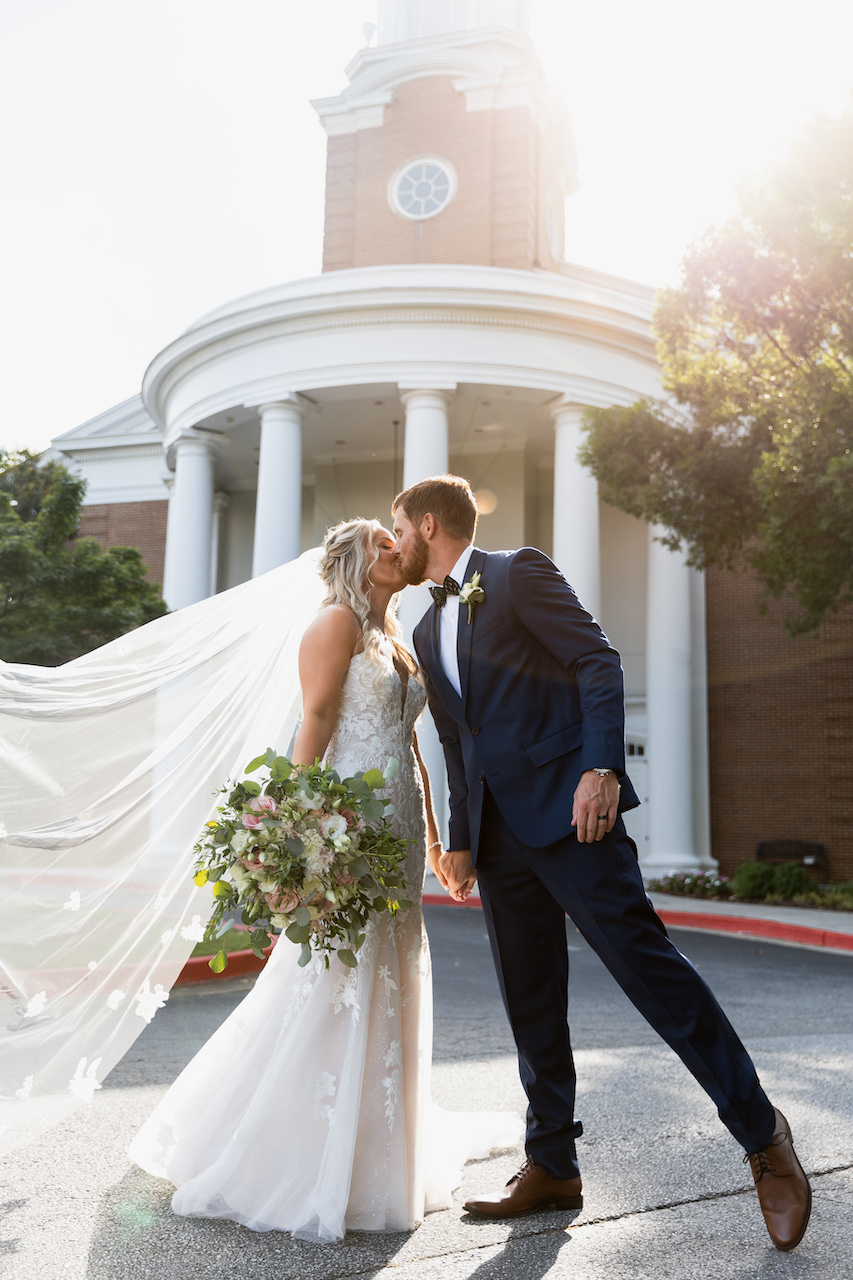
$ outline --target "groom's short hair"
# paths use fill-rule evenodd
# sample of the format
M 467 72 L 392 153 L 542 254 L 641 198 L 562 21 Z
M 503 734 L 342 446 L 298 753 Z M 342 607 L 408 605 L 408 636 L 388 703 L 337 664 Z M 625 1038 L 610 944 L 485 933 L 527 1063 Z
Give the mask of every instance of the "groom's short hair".
M 442 527 L 452 538 L 473 541 L 478 517 L 477 503 L 468 481 L 462 477 L 450 474 L 446 474 L 421 481 L 398 494 L 391 507 L 394 513 L 402 506 L 408 519 L 414 526 L 419 527 L 425 515 L 431 513 Z

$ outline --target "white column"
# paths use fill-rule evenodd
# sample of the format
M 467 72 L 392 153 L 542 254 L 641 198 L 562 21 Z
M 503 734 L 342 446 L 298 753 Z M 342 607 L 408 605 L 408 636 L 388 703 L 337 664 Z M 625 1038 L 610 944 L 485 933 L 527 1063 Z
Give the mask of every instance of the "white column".
M 259 405 L 261 437 L 255 522 L 252 576 L 256 577 L 298 557 L 300 552 L 302 479 L 302 403 L 294 399 Z
M 585 608 L 598 619 L 601 599 L 600 568 L 598 485 L 596 478 L 579 463 L 577 453 L 583 438 L 580 422 L 584 406 L 572 403 L 558 403 L 552 410 L 555 427 L 554 509 L 553 530 L 553 560 L 572 587 Z
M 453 389 L 406 389 L 400 386 L 401 396 L 406 411 L 403 480 L 404 489 L 428 477 L 446 473 L 448 469 L 449 448 L 448 443 L 448 409 L 453 397 Z
M 453 397 L 453 389 L 409 389 L 399 387 L 406 414 L 403 478 L 404 489 L 424 479 L 447 472 L 449 463 L 448 428 L 448 409 Z M 443 751 L 431 716 L 427 712 L 419 730 L 419 745 L 430 777 L 436 811 L 443 838 L 447 839 L 447 781 Z M 407 645 L 411 645 L 414 627 L 432 602 L 426 585 L 408 588 L 402 593 L 399 614 Z
M 213 508 L 210 567 L 210 579 L 209 594 L 214 595 L 218 592 L 219 561 L 221 542 L 222 521 L 230 503 L 230 495 L 222 490 L 214 493 Z
M 169 506 L 163 588 L 163 595 L 170 609 L 176 610 L 204 599 L 210 594 L 210 577 L 215 451 L 210 443 L 194 436 L 185 436 L 178 439 L 175 446 L 175 479 Z
M 698 870 L 702 861 L 696 850 L 693 807 L 694 761 L 692 713 L 692 682 L 691 573 L 682 553 L 674 553 L 655 540 L 663 531 L 655 525 L 649 528 L 646 660 L 647 741 L 649 800 L 649 849 L 643 860 L 644 873 L 663 874 L 671 870 Z

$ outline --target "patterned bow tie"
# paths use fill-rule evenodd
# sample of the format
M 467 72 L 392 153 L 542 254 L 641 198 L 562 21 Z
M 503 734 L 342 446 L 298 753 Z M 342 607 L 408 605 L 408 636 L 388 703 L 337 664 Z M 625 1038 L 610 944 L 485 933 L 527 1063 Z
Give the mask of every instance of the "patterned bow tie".
M 430 592 L 438 608 L 441 609 L 445 604 L 448 596 L 459 596 L 461 587 L 452 577 L 446 576 L 443 586 L 431 586 Z

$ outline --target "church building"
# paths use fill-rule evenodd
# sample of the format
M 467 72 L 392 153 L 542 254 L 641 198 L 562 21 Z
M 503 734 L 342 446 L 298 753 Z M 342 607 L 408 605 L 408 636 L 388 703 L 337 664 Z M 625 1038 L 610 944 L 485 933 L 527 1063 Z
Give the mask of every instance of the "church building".
M 155 354 L 141 381 L 141 393 L 52 441 L 52 455 L 89 481 L 81 533 L 139 549 L 172 610 L 257 576 L 319 543 L 329 525 L 352 516 L 389 520 L 394 493 L 419 479 L 450 470 L 470 479 L 481 510 L 477 544 L 488 550 L 533 544 L 551 556 L 622 654 L 626 685 L 628 769 L 645 805 L 627 818 L 646 874 L 712 868 L 721 856 L 751 857 L 755 843 L 731 847 L 722 809 L 722 847 L 711 841 L 708 644 L 705 577 L 655 540 L 655 530 L 599 501 L 595 479 L 576 460 L 584 406 L 622 405 L 663 395 L 651 327 L 653 289 L 567 262 L 563 207 L 578 185 L 570 122 L 544 75 L 526 28 L 525 0 L 381 0 L 378 32 L 350 63 L 341 94 L 313 102 L 328 137 L 323 272 L 225 302 Z M 404 621 L 411 626 L 429 602 L 424 587 L 404 595 Z M 435 740 L 426 752 L 441 795 L 443 772 Z M 726 618 L 726 591 L 716 589 Z

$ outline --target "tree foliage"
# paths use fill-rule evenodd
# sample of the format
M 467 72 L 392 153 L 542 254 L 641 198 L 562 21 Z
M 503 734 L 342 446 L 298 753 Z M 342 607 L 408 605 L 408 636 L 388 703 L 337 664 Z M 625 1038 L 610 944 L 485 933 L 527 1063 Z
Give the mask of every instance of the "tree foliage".
M 853 108 L 838 120 L 815 120 L 792 148 L 787 159 L 743 192 L 738 217 L 706 235 L 684 258 L 682 284 L 659 293 L 653 320 L 669 405 L 642 401 L 628 408 L 588 410 L 582 459 L 597 475 L 604 500 L 665 528 L 663 540 L 672 546 L 686 545 L 689 560 L 698 567 L 751 565 L 770 593 L 798 603 L 787 624 L 792 631 L 813 629 L 828 612 L 853 598 Z
M 95 539 L 76 537 L 86 484 L 55 462 L 39 465 L 34 455 L 27 453 L 0 454 L 0 660 L 50 666 L 72 659 L 166 612 L 166 607 L 157 588 L 145 580 L 145 566 L 137 549 L 117 546 L 104 551 Z

